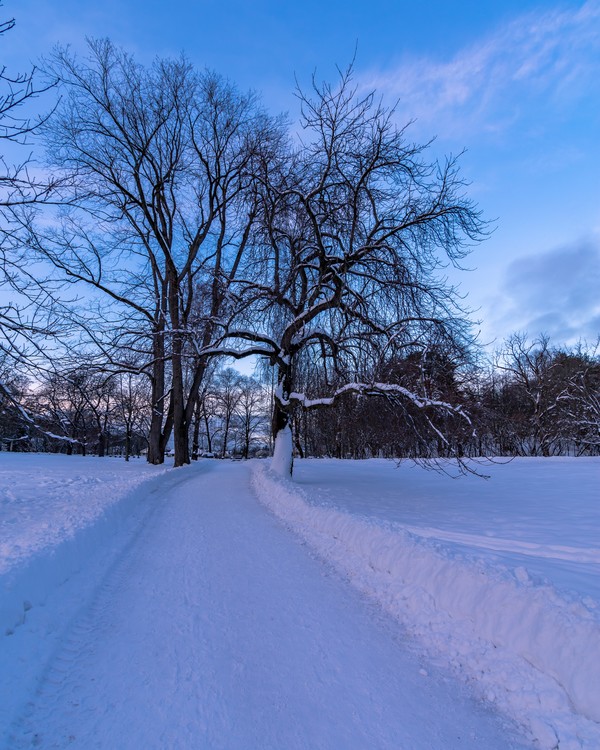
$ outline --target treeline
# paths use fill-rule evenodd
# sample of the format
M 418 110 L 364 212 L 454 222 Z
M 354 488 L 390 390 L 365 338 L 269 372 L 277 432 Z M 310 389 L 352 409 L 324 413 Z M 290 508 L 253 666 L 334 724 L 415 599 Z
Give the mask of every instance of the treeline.
M 0 368 L 0 377 L 11 392 L 9 399 L 0 390 L 0 450 L 24 452 L 35 451 L 84 455 L 136 457 L 147 456 L 151 415 L 151 389 L 146 376 L 129 373 L 117 374 L 85 366 L 46 373 L 39 373 L 35 383 L 23 376 L 15 375 L 11 362 L 8 367 Z M 270 437 L 267 415 L 270 408 L 268 391 L 256 379 L 248 377 L 233 369 L 221 367 L 212 372 L 197 399 L 190 428 L 190 441 L 193 459 L 208 455 L 217 457 L 236 456 L 244 458 L 268 454 Z M 172 452 L 172 446 L 166 449 L 167 455 Z
M 413 401 L 390 395 L 369 399 L 350 391 L 329 408 L 295 408 L 293 415 L 295 453 L 299 456 L 329 456 L 341 458 L 398 457 L 427 458 L 499 456 L 571 456 L 600 455 L 600 352 L 597 347 L 553 347 L 546 336 L 529 342 L 524 335 L 513 335 L 486 364 L 458 363 L 435 348 L 386 365 L 384 371 L 373 375 L 409 390 L 426 394 L 431 400 L 461 405 L 462 415 L 450 414 L 438 434 L 433 429 L 426 410 Z M 136 456 L 147 454 L 152 394 L 143 376 L 103 373 L 82 366 L 59 374 L 55 372 L 35 383 L 3 372 L 22 408 L 0 396 L 0 445 L 3 450 L 60 452 L 82 454 Z M 270 425 L 274 385 L 266 377 L 247 377 L 231 367 L 220 366 L 211 371 L 196 402 L 189 435 L 193 459 L 203 456 L 244 458 L 269 455 L 271 447 Z M 300 368 L 306 391 L 322 388 L 329 377 L 313 363 Z
M 432 429 L 426 413 L 413 403 L 391 397 L 372 401 L 348 394 L 334 411 L 297 412 L 296 449 L 300 455 L 364 458 L 372 456 L 426 458 L 502 456 L 581 456 L 600 455 L 600 352 L 598 347 L 552 347 L 548 338 L 543 336 L 531 341 L 521 334 L 510 337 L 495 355 L 482 364 L 462 367 L 434 350 L 395 363 L 393 381 L 415 390 L 419 387 L 433 399 L 461 405 L 468 419 L 448 418 L 437 435 Z

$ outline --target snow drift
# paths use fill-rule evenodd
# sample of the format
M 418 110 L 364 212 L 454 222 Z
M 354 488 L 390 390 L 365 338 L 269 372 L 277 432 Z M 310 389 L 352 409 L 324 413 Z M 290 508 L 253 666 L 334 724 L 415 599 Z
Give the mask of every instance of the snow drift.
M 263 464 L 255 464 L 252 483 L 260 500 L 363 592 L 376 599 L 383 608 L 399 620 L 410 635 L 414 636 L 432 659 L 443 660 L 473 684 L 475 691 L 524 727 L 541 748 L 567 750 L 600 746 L 600 625 L 581 603 L 564 601 L 551 587 L 534 587 L 523 569 L 511 580 L 485 564 L 457 559 L 426 540 L 403 530 L 386 528 L 337 510 L 309 505 L 301 489 L 268 471 Z

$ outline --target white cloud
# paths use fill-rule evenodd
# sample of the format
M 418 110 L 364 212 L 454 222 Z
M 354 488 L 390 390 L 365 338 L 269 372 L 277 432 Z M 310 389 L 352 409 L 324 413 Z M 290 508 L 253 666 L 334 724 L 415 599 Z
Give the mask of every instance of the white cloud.
M 531 13 L 520 16 L 480 42 L 460 51 L 451 60 L 439 61 L 428 58 L 405 60 L 393 69 L 385 71 L 372 71 L 361 76 L 360 85 L 366 89 L 375 89 L 388 97 L 399 100 L 399 111 L 417 119 L 422 126 L 434 124 L 438 133 L 449 136 L 482 129 L 490 131 L 503 130 L 520 116 L 521 107 L 527 107 L 532 99 L 540 97 L 559 106 L 590 93 L 590 88 L 597 86 L 600 73 L 600 0 L 589 0 L 578 8 L 549 10 L 540 15 Z

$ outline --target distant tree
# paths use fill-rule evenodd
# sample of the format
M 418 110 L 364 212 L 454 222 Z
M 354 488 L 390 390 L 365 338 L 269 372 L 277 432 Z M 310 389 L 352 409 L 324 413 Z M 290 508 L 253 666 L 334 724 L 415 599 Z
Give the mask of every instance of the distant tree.
M 124 432 L 123 443 L 125 461 L 129 461 L 136 438 L 139 445 L 142 440 L 146 448 L 150 421 L 150 392 L 147 379 L 142 375 L 129 371 L 114 375 L 113 380 L 112 396 L 114 405 L 113 410 L 113 417 L 116 429 Z
M 218 395 L 215 390 L 213 378 L 209 382 L 204 385 L 199 397 L 198 408 L 198 417 L 197 419 L 198 433 L 195 441 L 197 453 L 200 447 L 199 438 L 201 434 L 206 452 L 212 455 L 216 452 L 218 435 L 219 434 L 221 421 Z
M 94 426 L 95 436 L 93 451 L 100 457 L 104 457 L 108 452 L 114 406 L 114 379 L 101 373 L 93 373 L 85 387 L 85 396 L 88 409 Z
M 264 433 L 268 422 L 267 413 L 268 403 L 266 391 L 256 379 L 241 374 L 236 382 L 239 394 L 235 410 L 236 426 L 240 436 L 240 448 L 243 458 L 249 458 L 253 442 L 259 439 L 259 432 Z
M 39 415 L 46 434 L 66 437 L 65 447 L 68 454 L 75 452 L 85 455 L 92 437 L 92 420 L 87 403 L 87 394 L 88 374 L 84 368 L 73 371 L 56 371 L 45 375 L 34 396 L 32 410 Z
M 221 449 L 221 457 L 224 458 L 229 451 L 231 434 L 234 424 L 234 420 L 240 397 L 239 383 L 240 373 L 232 368 L 228 367 L 218 372 L 215 377 L 214 390 L 216 405 L 220 421 Z
M 559 402 L 562 432 L 576 447 L 578 453 L 600 454 L 600 341 L 595 346 L 587 351 L 581 347 L 568 356 L 567 381 L 559 396 Z
M 525 333 L 515 333 L 507 339 L 502 350 L 496 356 L 496 368 L 507 375 L 508 379 L 504 386 L 504 402 L 519 445 L 516 451 L 529 455 L 550 456 L 556 449 L 559 404 L 557 400 L 563 386 L 558 376 L 556 353 L 552 350 L 548 336 L 542 335 L 530 342 Z
M 0 351 L 0 417 L 0 449 L 17 450 L 27 449 L 31 441 L 30 426 L 23 416 L 23 407 L 26 402 L 29 386 L 28 379 L 23 375 L 15 371 L 14 361 Z

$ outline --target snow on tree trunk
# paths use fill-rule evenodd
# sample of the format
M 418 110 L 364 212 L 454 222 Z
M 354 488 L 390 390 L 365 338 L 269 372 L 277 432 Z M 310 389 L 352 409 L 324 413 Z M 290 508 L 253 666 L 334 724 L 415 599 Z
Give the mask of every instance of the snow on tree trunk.
M 292 474 L 293 464 L 293 446 L 292 433 L 289 423 L 277 432 L 274 445 L 273 456 L 271 462 L 271 470 L 276 474 L 283 477 L 290 478 Z

